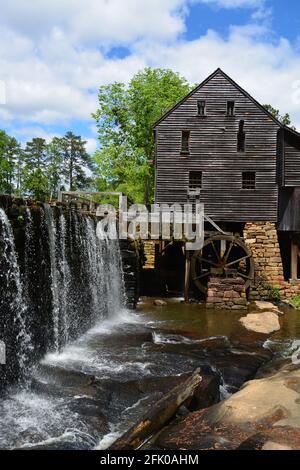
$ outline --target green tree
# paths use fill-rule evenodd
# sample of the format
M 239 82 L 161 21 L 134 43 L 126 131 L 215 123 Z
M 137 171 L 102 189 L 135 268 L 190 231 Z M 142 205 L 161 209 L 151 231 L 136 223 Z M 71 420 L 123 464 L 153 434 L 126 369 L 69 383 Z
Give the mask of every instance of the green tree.
M 65 170 L 63 164 L 63 154 L 62 139 L 54 137 L 51 142 L 47 146 L 47 174 L 49 185 L 50 195 L 50 199 L 58 197 L 58 192 L 63 184 L 64 178 L 64 174 Z
M 97 125 L 100 145 L 100 149 L 95 153 L 96 169 L 96 184 L 99 189 L 105 187 L 124 192 L 134 202 L 148 202 L 153 199 L 154 177 L 154 167 L 150 164 L 154 159 L 154 145 L 153 124 L 170 108 L 190 91 L 190 86 L 184 78 L 168 69 L 155 69 L 147 68 L 135 75 L 127 86 L 123 83 L 115 83 L 100 87 L 98 96 L 99 108 L 93 115 Z
M 287 113 L 283 115 L 280 114 L 280 110 L 276 109 L 271 105 L 270 104 L 266 104 L 265 103 L 264 108 L 272 114 L 276 119 L 280 121 L 283 125 L 291 127 L 294 131 L 295 130 L 297 129 L 293 126 L 291 126 L 291 122 L 290 115 Z
M 65 136 L 59 140 L 59 144 L 61 151 L 64 168 L 64 176 L 71 192 L 78 189 L 84 189 L 89 182 L 89 178 L 87 175 L 88 171 L 93 169 L 93 163 L 85 147 L 87 142 L 82 140 L 81 136 L 77 136 L 71 132 L 67 132 Z
M 17 163 L 20 159 L 21 149 L 20 145 L 15 138 L 7 135 L 4 131 L 0 131 L 0 191 L 5 193 L 12 194 L 14 191 L 14 186 L 17 175 L 16 173 Z
M 45 139 L 41 138 L 34 138 L 29 142 L 27 142 L 24 152 L 23 186 L 25 193 L 38 200 L 44 201 L 49 194 L 49 184 L 47 172 L 47 145 Z

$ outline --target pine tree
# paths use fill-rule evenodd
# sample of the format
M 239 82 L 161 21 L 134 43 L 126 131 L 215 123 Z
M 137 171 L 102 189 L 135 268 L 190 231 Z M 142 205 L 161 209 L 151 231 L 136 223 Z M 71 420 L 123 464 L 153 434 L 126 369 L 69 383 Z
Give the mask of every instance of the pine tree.
M 85 148 L 86 142 L 81 139 L 81 136 L 77 136 L 71 132 L 67 132 L 65 136 L 61 139 L 61 146 L 65 171 L 65 178 L 70 191 L 73 191 L 79 189 L 83 189 L 87 184 L 89 180 L 87 171 L 92 169 L 92 162 Z
M 61 141 L 61 139 L 55 136 L 47 147 L 47 174 L 49 183 L 50 195 L 50 199 L 57 198 L 59 190 L 60 190 L 63 184 L 64 179 L 63 156 Z
M 49 193 L 49 183 L 47 175 L 47 145 L 45 139 L 41 138 L 34 138 L 29 142 L 27 142 L 24 152 L 24 181 L 23 185 L 25 194 L 33 197 L 38 200 L 45 201 Z

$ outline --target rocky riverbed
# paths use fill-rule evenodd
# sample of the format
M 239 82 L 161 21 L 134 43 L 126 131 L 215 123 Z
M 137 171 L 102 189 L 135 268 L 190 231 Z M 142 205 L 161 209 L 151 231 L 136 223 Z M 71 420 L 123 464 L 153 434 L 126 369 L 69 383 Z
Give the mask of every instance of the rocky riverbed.
M 241 372 L 244 368 L 249 368 L 251 361 L 245 360 L 245 351 L 256 360 L 250 366 L 258 365 L 257 372 L 252 380 L 246 381 L 240 390 L 216 404 L 196 411 L 174 421 L 161 432 L 154 443 L 155 449 L 170 450 L 180 449 L 191 450 L 300 450 L 300 365 L 292 362 L 289 354 L 299 346 L 299 341 L 295 337 L 289 349 L 287 345 L 289 339 L 285 337 L 283 331 L 278 335 L 278 331 L 287 329 L 292 316 L 296 324 L 292 337 L 299 335 L 299 321 L 294 310 L 283 310 L 269 302 L 255 302 L 252 307 L 253 311 L 239 319 L 239 323 L 242 327 L 232 331 L 230 339 L 231 346 L 230 353 L 243 350 L 238 368 L 238 376 L 246 378 Z M 271 353 L 269 359 L 262 354 L 261 347 Z M 294 362 L 299 362 L 297 353 L 294 357 Z M 278 336 L 269 336 L 276 331 Z M 237 349 L 232 349 L 233 344 Z
M 237 410 L 244 399 L 245 407 L 255 402 L 254 377 L 258 374 L 269 375 L 286 361 L 290 363 L 290 355 L 300 337 L 299 313 L 289 309 L 284 316 L 277 316 L 281 329 L 272 333 L 262 333 L 245 328 L 240 319 L 246 316 L 245 312 L 208 310 L 198 304 L 186 305 L 177 299 L 168 299 L 166 304 L 153 306 L 153 299 L 144 299 L 136 312 L 122 312 L 114 318 L 97 326 L 58 353 L 48 355 L 31 371 L 31 378 L 26 389 L 12 389 L 0 401 L 0 448 L 51 449 L 105 449 L 121 434 L 136 422 L 161 398 L 174 386 L 184 381 L 193 370 L 200 367 L 203 379 L 194 396 L 162 432 L 156 441 L 151 443 L 152 448 L 168 449 L 175 448 L 236 448 L 242 445 L 261 447 L 265 444 L 291 445 L 272 435 L 258 439 L 257 434 L 272 432 L 274 417 L 272 413 L 276 409 L 275 396 L 270 408 L 273 421 L 260 428 L 260 414 L 253 418 L 253 428 L 247 428 L 246 410 L 238 423 L 234 412 L 234 400 L 239 400 Z M 287 399 L 291 406 L 295 396 L 295 376 L 290 374 Z M 265 379 L 269 393 L 272 386 L 285 378 Z M 287 419 L 286 415 L 280 411 L 278 421 Z M 290 420 L 287 425 L 291 434 L 294 428 Z M 250 379 L 249 386 L 238 390 Z M 231 428 L 223 416 L 232 421 Z M 250 440 L 255 437 L 255 446 Z M 254 313 L 260 308 L 256 304 Z M 263 399 L 257 393 L 258 401 Z M 259 313 L 268 311 L 264 308 Z

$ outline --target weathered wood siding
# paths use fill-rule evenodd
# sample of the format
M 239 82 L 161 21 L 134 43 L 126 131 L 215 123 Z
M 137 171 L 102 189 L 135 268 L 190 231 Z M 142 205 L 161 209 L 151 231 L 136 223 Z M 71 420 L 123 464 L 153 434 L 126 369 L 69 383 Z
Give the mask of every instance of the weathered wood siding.
M 295 137 L 291 134 L 286 134 L 285 143 L 284 169 L 285 181 L 285 187 L 300 187 L 300 141 Z
M 202 171 L 202 181 L 201 200 L 205 205 L 205 212 L 216 221 L 225 221 L 240 222 L 252 220 L 262 220 L 277 221 L 278 197 L 277 172 L 277 136 L 279 125 L 266 114 L 250 99 L 245 95 L 219 71 L 197 91 L 191 95 L 156 126 L 156 202 L 171 204 L 175 202 L 185 203 L 188 189 L 189 171 Z M 237 153 L 237 134 L 241 118 L 245 120 L 246 144 L 246 153 Z M 256 171 L 256 190 L 242 190 L 242 175 L 243 171 Z M 181 155 L 181 130 L 190 130 L 190 155 Z M 197 100 L 206 100 L 206 117 L 197 116 Z M 229 100 L 235 100 L 235 116 L 226 116 L 226 107 Z
M 285 188 L 280 190 L 279 205 L 279 216 L 278 231 L 289 231 L 300 232 L 300 188 Z

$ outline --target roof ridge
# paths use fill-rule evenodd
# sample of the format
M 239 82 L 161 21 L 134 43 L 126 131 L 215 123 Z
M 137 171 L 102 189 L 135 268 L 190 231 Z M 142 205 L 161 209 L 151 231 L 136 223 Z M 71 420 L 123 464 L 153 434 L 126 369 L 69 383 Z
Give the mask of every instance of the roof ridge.
M 234 86 L 243 94 L 247 97 L 267 115 L 278 125 L 282 128 L 286 127 L 276 118 L 262 105 L 245 90 L 219 67 L 217 69 L 198 85 L 194 88 L 184 97 L 179 101 L 154 123 L 153 127 L 155 128 L 158 125 L 191 96 L 208 82 L 218 73 L 220 73 Z

